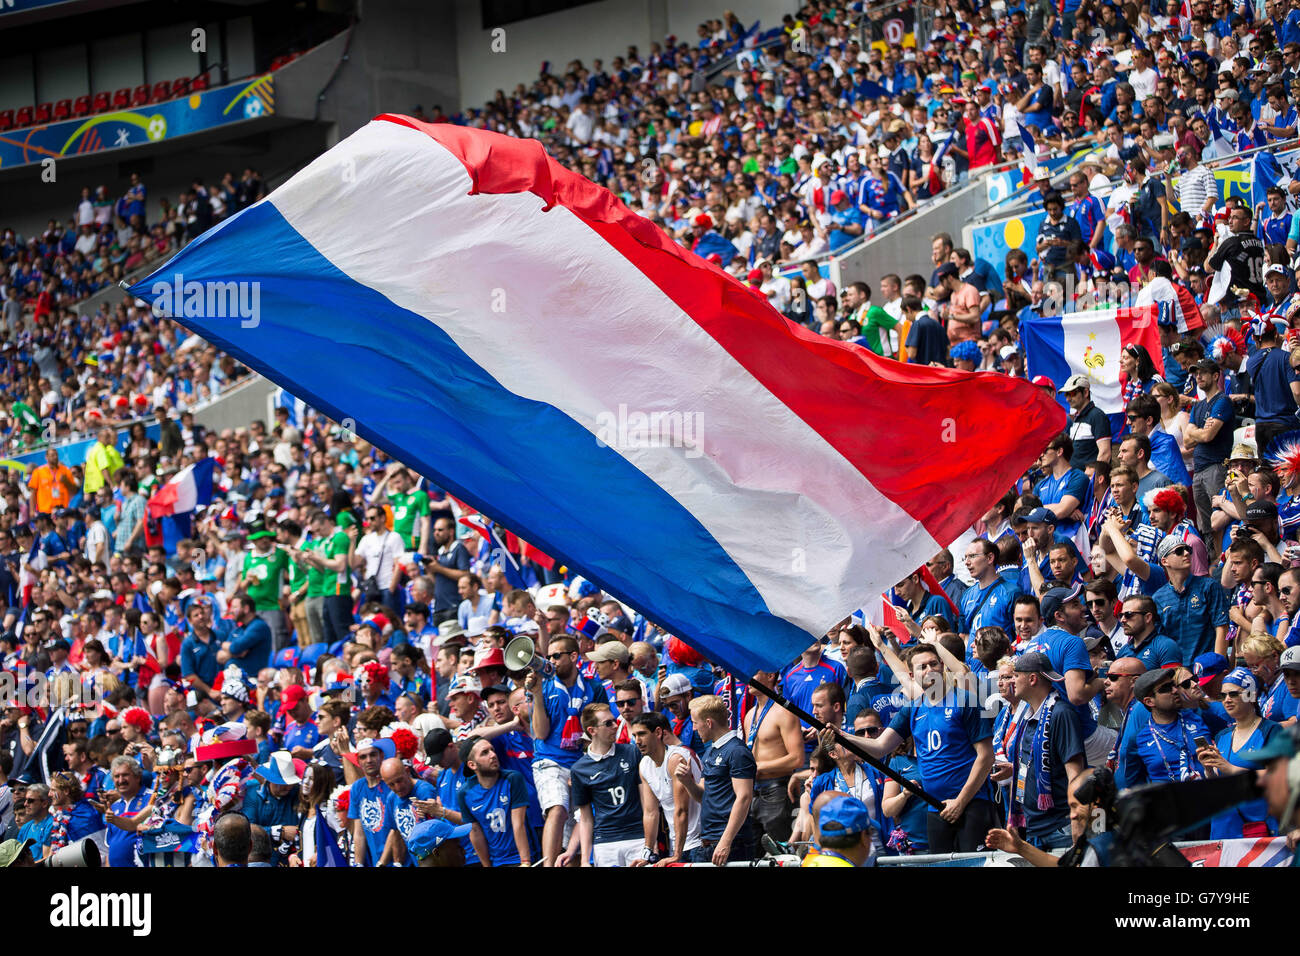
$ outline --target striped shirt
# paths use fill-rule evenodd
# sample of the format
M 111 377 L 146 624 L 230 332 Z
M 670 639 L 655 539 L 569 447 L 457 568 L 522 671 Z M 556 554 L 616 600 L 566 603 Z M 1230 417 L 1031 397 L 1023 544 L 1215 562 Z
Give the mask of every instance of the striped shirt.
M 1195 218 L 1200 215 L 1201 210 L 1208 196 L 1212 194 L 1217 195 L 1217 191 L 1213 171 L 1203 165 L 1198 165 L 1194 169 L 1182 172 L 1179 178 L 1177 187 L 1179 208 Z

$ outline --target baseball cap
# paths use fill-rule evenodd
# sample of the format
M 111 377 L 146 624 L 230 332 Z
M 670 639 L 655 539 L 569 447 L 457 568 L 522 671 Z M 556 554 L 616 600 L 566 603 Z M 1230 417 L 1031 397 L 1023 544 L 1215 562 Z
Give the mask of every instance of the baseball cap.
M 368 738 L 359 741 L 354 750 L 355 754 L 359 756 L 362 752 L 372 749 L 378 750 L 385 758 L 396 757 L 396 748 L 391 738 Z
M 956 276 L 959 274 L 956 266 L 952 263 L 944 263 L 936 270 L 936 277 L 940 279 L 950 276 Z
M 1050 390 L 1055 394 L 1056 388 L 1054 381 L 1046 375 L 1036 375 L 1030 380 L 1032 385 Z
M 1229 670 L 1229 663 L 1225 656 L 1212 652 L 1198 656 L 1194 661 L 1192 671 L 1200 686 L 1205 687 L 1221 674 Z
M 416 823 L 406 841 L 407 847 L 416 859 L 421 859 L 431 854 L 446 840 L 463 838 L 469 835 L 472 825 L 467 823 L 455 827 L 443 819 L 432 819 Z
M 294 707 L 308 696 L 306 689 L 302 685 L 292 684 L 283 690 L 277 714 L 281 716 L 288 714 Z
M 1087 650 L 1092 651 L 1102 644 L 1107 638 L 1103 631 L 1095 625 L 1090 625 L 1081 636 Z
M 482 690 L 481 683 L 477 677 L 468 673 L 457 675 L 450 683 L 447 690 L 448 699 L 458 694 L 465 693 L 470 693 L 481 696 Z
M 626 665 L 630 660 L 630 653 L 627 647 L 617 640 L 598 645 L 595 650 L 584 655 L 590 661 L 595 662 L 616 661 L 621 664 Z M 602 629 L 602 633 L 613 633 Z
M 1192 364 L 1191 369 L 1194 371 L 1205 371 L 1213 373 L 1217 373 L 1219 369 L 1217 365 L 1213 360 L 1206 358 L 1201 358 Z
M 1055 514 L 1045 507 L 1037 507 L 1025 513 L 1024 517 L 1026 521 L 1036 523 L 1056 526 L 1057 520 Z
M 1169 668 L 1159 668 L 1152 670 L 1146 671 L 1137 678 L 1134 684 L 1134 691 L 1135 699 L 1142 701 L 1149 696 L 1153 696 L 1154 689 L 1166 680 L 1173 681 L 1173 670 Z
M 1300 671 L 1300 645 L 1296 645 L 1285 649 L 1280 658 L 1280 669 L 1285 670 Z
M 441 726 L 431 730 L 426 734 L 423 741 L 425 753 L 431 761 L 436 761 L 453 739 L 451 732 Z
M 1275 274 L 1285 276 L 1289 276 L 1289 271 L 1286 267 L 1279 263 L 1273 263 L 1265 267 L 1263 274 L 1266 278 L 1268 275 Z
M 1081 586 L 1077 585 L 1073 588 L 1058 587 L 1050 589 L 1041 599 L 1041 616 L 1046 625 L 1050 627 L 1055 614 L 1065 603 L 1078 598 L 1081 592 Z
M 1277 506 L 1273 502 L 1262 500 L 1257 500 L 1248 505 L 1245 509 L 1244 517 L 1246 522 L 1269 519 L 1277 517 Z
M 833 206 L 845 200 L 847 197 L 844 191 L 838 189 L 831 192 L 830 197 L 830 201 Z
M 1059 390 L 1063 394 L 1071 392 L 1080 389 L 1089 387 L 1090 384 L 1086 376 L 1080 374 L 1076 374 L 1071 376 Z
M 1191 547 L 1184 539 L 1177 535 L 1166 535 L 1157 546 L 1156 553 L 1158 560 L 1162 560 L 1170 555 L 1177 549 L 1181 547 Z
M 664 697 L 671 697 L 692 693 L 692 686 L 690 680 L 682 673 L 668 674 L 661 684 L 662 692 Z
M 1014 668 L 1017 673 L 1041 673 L 1050 681 L 1062 681 L 1063 677 L 1052 669 L 1051 662 L 1045 654 L 1036 651 L 1032 651 L 1016 657 Z
M 819 834 L 822 838 L 862 833 L 871 829 L 870 812 L 864 802 L 854 796 L 840 795 L 829 800 L 821 809 L 818 816 Z

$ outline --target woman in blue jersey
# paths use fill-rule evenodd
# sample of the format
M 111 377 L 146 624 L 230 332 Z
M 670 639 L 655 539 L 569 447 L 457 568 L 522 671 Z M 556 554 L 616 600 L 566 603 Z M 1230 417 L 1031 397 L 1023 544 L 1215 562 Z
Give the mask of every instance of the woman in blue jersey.
M 1213 744 L 1198 749 L 1197 756 L 1208 775 L 1223 775 L 1261 770 L 1261 764 L 1240 757 L 1243 752 L 1256 751 L 1268 745 L 1276 734 L 1283 731 L 1279 724 L 1260 716 L 1258 697 L 1258 683 L 1252 673 L 1244 667 L 1237 667 L 1224 678 L 1222 686 L 1225 709 L 1236 723 L 1220 732 Z M 1266 798 L 1261 797 L 1223 811 L 1210 820 L 1210 840 L 1217 840 L 1248 837 L 1265 837 L 1276 833 L 1276 822 L 1269 817 Z

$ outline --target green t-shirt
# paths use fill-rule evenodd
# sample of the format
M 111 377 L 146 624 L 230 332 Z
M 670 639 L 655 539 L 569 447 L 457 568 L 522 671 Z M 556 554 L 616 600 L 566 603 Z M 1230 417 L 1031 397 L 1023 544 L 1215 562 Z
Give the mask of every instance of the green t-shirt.
M 892 316 L 879 306 L 871 306 L 868 310 L 862 325 L 862 334 L 866 340 L 866 346 L 876 354 L 884 356 L 893 356 L 892 348 L 888 346 L 887 332 L 897 326 L 899 321 Z
M 387 496 L 393 511 L 394 531 L 401 535 L 407 548 L 414 549 L 417 544 L 414 534 L 418 520 L 430 514 L 429 497 L 424 490 L 418 489 L 411 492 L 400 494 L 390 492 Z
M 280 608 L 279 600 L 284 578 L 290 562 L 287 553 L 277 544 L 270 552 L 263 554 L 254 549 L 246 552 L 241 571 L 241 581 L 246 582 L 246 590 L 257 611 L 274 610 Z
M 307 570 L 308 582 L 307 597 L 321 597 L 331 593 L 327 588 L 326 579 L 332 577 L 331 573 L 312 565 L 308 565 Z M 329 542 L 319 539 L 313 539 L 304 543 L 302 550 L 307 551 L 320 551 Z
M 351 589 L 351 572 L 346 566 L 338 572 L 322 571 L 324 593 L 330 595 L 342 595 L 349 594 Z M 350 540 L 347 534 L 341 530 L 336 530 L 324 545 L 322 551 L 324 558 L 331 559 L 341 555 L 346 556 L 350 547 Z

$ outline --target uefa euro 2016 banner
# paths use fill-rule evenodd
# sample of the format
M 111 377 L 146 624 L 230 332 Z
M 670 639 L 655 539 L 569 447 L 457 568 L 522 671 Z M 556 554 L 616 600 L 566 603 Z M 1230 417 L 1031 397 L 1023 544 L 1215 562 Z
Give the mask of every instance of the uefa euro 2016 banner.
M 352 431 L 627 603 L 739 675 L 781 668 L 840 621 L 959 537 L 1066 425 L 1062 409 L 1025 380 L 901 364 L 793 324 L 731 276 L 685 249 L 606 190 L 557 164 L 537 141 L 383 114 L 323 155 L 269 196 L 214 227 L 129 291 L 150 303 L 184 301 L 175 319 Z M 257 302 L 255 316 L 234 306 Z
M 42 126 L 0 132 L 0 169 L 39 163 L 46 159 L 83 155 L 159 142 L 233 123 L 263 118 L 274 113 L 274 92 L 272 75 L 263 76 L 195 93 L 160 103 L 97 114 Z

